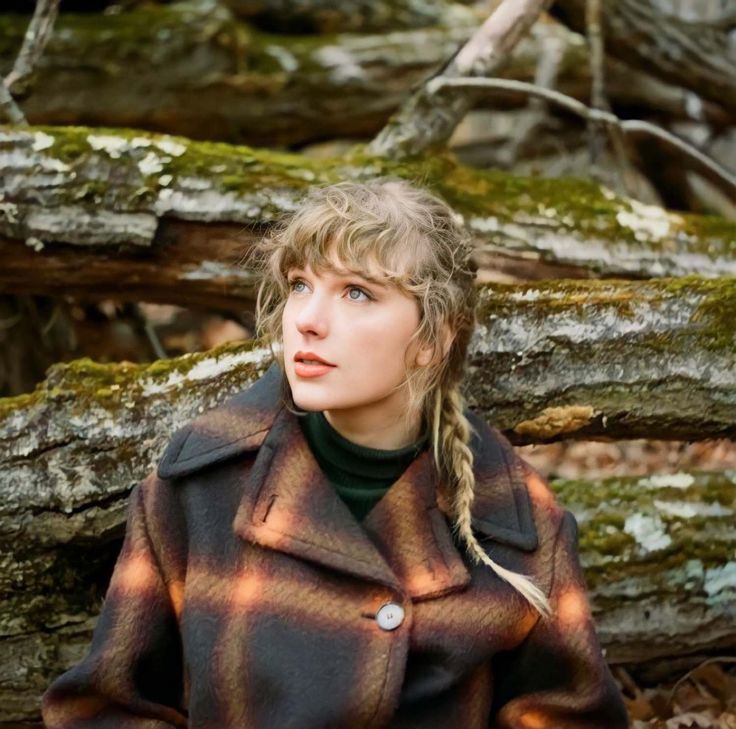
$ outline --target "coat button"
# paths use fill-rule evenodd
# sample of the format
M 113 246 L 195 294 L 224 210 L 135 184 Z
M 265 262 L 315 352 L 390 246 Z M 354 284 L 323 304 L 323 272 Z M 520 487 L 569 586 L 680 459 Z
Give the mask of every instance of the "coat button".
M 404 610 L 399 604 L 390 602 L 381 606 L 376 615 L 376 620 L 380 628 L 384 630 L 393 630 L 399 627 L 403 621 L 404 617 Z

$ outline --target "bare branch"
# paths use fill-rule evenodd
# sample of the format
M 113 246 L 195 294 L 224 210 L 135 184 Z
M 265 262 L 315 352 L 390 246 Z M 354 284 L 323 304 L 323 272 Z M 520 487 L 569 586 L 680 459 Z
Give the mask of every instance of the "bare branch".
M 451 76 L 485 76 L 495 71 L 501 63 L 507 59 L 508 54 L 521 39 L 550 3 L 538 0 L 505 0 L 498 7 L 461 49 L 450 62 L 442 75 Z
M 591 90 L 590 103 L 592 108 L 609 111 L 611 110 L 605 95 L 604 62 L 604 55 L 603 38 L 600 23 L 600 0 L 586 0 L 586 33 L 590 47 L 590 55 L 589 62 L 591 74 Z M 591 165 L 595 165 L 604 146 L 605 124 L 591 120 L 589 124 L 589 152 Z
M 14 85 L 28 78 L 39 60 L 51 35 L 58 12 L 60 0 L 38 0 L 36 4 L 34 14 L 26 32 L 22 46 L 12 70 L 5 79 L 5 86 L 11 90 Z
M 605 56 L 603 31 L 601 23 L 601 0 L 586 0 L 586 33 L 590 48 L 589 64 L 591 75 L 591 95 L 590 102 L 592 108 L 610 112 L 611 108 L 605 91 Z M 635 197 L 638 185 L 627 164 L 627 151 L 625 139 L 620 128 L 591 120 L 589 124 L 589 153 L 594 176 L 606 182 L 597 163 L 604 146 L 606 133 L 610 136 L 619 179 L 626 194 Z
M 598 121 L 632 135 L 643 134 L 656 137 L 696 163 L 695 167 L 704 176 L 715 183 L 728 188 L 730 192 L 736 191 L 736 176 L 728 170 L 687 142 L 656 125 L 642 120 L 621 120 L 612 113 L 591 108 L 574 98 L 553 90 L 514 80 L 501 79 L 451 78 L 437 77 L 429 81 L 425 88 L 429 97 L 447 89 L 459 89 L 511 91 L 533 95 L 550 101 L 587 120 Z
M 378 156 L 397 158 L 414 155 L 429 147 L 446 143 L 457 125 L 474 103 L 473 95 L 458 95 L 440 104 L 422 87 L 410 98 L 368 146 L 369 153 Z M 542 12 L 551 4 L 551 0 L 504 0 L 480 28 L 433 79 L 491 75 L 508 57 L 511 51 L 536 21 Z
M 5 120 L 12 124 L 20 126 L 29 126 L 25 116 L 20 108 L 16 103 L 4 82 L 0 78 L 0 121 Z
M 544 100 L 533 95 L 528 102 L 529 114 L 521 117 L 507 148 L 503 151 L 499 150 L 499 155 L 507 169 L 514 165 L 520 153 L 528 142 L 533 139 L 536 131 L 548 115 L 547 105 Z M 539 55 L 535 71 L 534 81 L 535 85 L 545 88 L 553 88 L 557 85 L 560 68 L 564 55 L 564 44 L 560 36 L 550 35 L 541 41 Z

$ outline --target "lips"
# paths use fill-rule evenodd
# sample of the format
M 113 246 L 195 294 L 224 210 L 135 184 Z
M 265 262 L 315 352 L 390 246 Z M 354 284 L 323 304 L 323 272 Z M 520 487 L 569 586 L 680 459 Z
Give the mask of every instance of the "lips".
M 315 353 L 299 351 L 294 356 L 294 362 L 303 362 L 307 364 L 314 363 L 333 367 L 337 365 L 329 362 Z

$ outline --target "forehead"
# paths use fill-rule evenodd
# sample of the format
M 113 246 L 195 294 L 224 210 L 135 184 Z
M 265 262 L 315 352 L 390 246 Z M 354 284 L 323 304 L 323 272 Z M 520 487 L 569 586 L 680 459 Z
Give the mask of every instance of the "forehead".
M 387 286 L 391 283 L 388 274 L 376 260 L 366 258 L 359 263 L 355 262 L 351 263 L 339 259 L 335 254 L 331 254 L 327 260 L 318 261 L 314 267 L 307 261 L 290 266 L 289 270 L 297 269 L 307 271 L 311 271 L 319 275 L 330 274 L 342 278 L 353 276 L 357 276 L 377 285 Z

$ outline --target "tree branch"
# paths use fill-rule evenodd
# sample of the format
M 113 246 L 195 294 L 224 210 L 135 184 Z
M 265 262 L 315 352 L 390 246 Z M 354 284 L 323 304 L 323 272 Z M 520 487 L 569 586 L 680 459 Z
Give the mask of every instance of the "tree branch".
M 4 119 L 13 125 L 22 126 L 28 126 L 27 120 L 22 111 L 13 98 L 4 81 L 0 78 L 0 120 Z
M 600 0 L 586 0 L 586 33 L 590 47 L 591 93 L 590 104 L 593 109 L 610 111 L 610 107 L 607 101 L 605 93 L 604 58 L 603 38 L 600 23 Z M 600 133 L 606 129 L 600 122 L 591 120 L 589 127 L 589 138 L 590 161 L 592 165 L 596 164 L 603 146 L 603 141 Z
M 426 86 L 426 94 L 435 95 L 447 89 L 503 91 L 512 91 L 536 96 L 550 101 L 587 120 L 599 122 L 619 129 L 628 134 L 644 134 L 656 137 L 668 145 L 696 163 L 695 167 L 702 175 L 732 193 L 736 190 L 736 176 L 690 144 L 658 126 L 642 120 L 621 120 L 612 113 L 591 108 L 574 98 L 553 90 L 518 81 L 502 79 L 454 78 L 437 77 L 429 81 Z
M 372 154 L 396 159 L 417 154 L 430 147 L 445 144 L 459 122 L 473 105 L 472 95 L 458 96 L 451 98 L 440 104 L 422 87 L 409 99 L 368 146 L 368 151 Z M 552 0 L 504 0 L 479 29 L 446 65 L 434 79 L 491 75 L 505 61 L 512 50 L 550 4 Z
M 602 4 L 602 20 L 605 33 L 607 54 L 618 58 L 633 67 L 638 67 L 667 81 L 689 89 L 700 98 L 707 99 L 729 111 L 732 117 L 736 110 L 736 75 L 734 68 L 732 29 L 728 16 L 733 17 L 733 10 L 725 11 L 721 18 L 709 19 L 706 10 L 711 3 L 690 3 L 694 9 L 702 5 L 702 21 L 698 22 L 663 12 L 663 4 L 650 0 L 612 0 Z M 584 28 L 585 0 L 556 0 L 554 14 L 561 13 L 566 23 L 581 33 Z
M 13 86 L 26 80 L 32 73 L 51 35 L 58 12 L 60 0 L 37 0 L 33 16 L 26 32 L 22 46 L 15 63 L 14 67 L 5 79 L 5 86 L 12 91 Z

